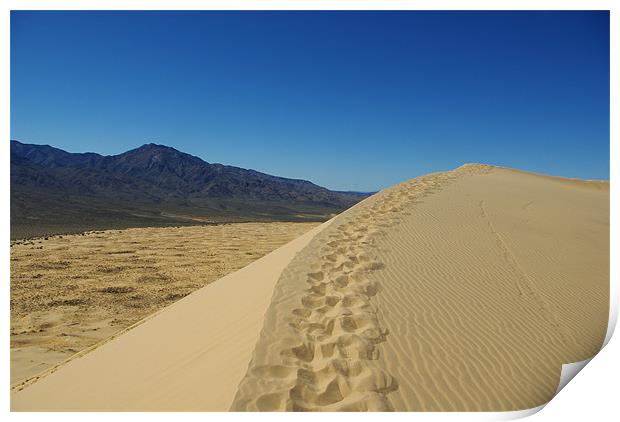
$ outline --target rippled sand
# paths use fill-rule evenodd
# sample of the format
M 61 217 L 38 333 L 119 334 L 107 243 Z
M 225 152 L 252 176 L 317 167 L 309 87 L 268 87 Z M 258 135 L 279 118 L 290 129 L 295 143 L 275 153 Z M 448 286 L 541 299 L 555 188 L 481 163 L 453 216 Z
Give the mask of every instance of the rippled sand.
M 463 411 L 503 411 L 533 408 L 550 400 L 556 391 L 563 363 L 579 361 L 594 355 L 601 347 L 607 328 L 609 293 L 609 184 L 552 178 L 488 166 L 468 165 L 453 171 L 420 177 L 381 192 L 339 216 L 287 267 L 278 283 L 248 370 L 233 401 L 232 410 Z

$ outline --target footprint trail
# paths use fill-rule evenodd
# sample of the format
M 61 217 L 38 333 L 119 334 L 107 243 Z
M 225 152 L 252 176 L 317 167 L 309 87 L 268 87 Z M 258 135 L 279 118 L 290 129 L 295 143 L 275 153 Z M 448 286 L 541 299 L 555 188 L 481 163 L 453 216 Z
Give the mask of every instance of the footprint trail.
M 243 411 L 393 411 L 388 394 L 398 389 L 398 381 L 377 363 L 382 343 L 389 341 L 390 333 L 382 324 L 372 297 L 381 293 L 381 286 L 369 278 L 369 274 L 382 269 L 385 265 L 375 258 L 376 238 L 386 235 L 387 228 L 398 225 L 400 218 L 408 214 L 407 209 L 461 175 L 486 170 L 483 166 L 465 166 L 453 172 L 437 173 L 413 179 L 374 195 L 346 212 L 347 218 L 338 217 L 303 250 L 286 268 L 277 284 L 265 322 L 246 375 L 240 384 L 230 410 Z

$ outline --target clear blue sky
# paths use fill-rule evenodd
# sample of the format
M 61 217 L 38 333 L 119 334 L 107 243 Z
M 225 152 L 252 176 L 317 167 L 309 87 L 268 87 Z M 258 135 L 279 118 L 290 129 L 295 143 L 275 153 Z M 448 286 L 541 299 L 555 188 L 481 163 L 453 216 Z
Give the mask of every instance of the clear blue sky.
M 13 12 L 11 16 L 11 138 L 30 143 L 50 144 L 73 152 L 91 151 L 113 155 L 149 142 L 162 143 L 211 161 L 229 164 L 282 176 L 307 179 L 332 189 L 376 190 L 427 172 L 449 169 L 467 162 L 481 162 L 570 177 L 609 179 L 609 16 L 607 12 Z

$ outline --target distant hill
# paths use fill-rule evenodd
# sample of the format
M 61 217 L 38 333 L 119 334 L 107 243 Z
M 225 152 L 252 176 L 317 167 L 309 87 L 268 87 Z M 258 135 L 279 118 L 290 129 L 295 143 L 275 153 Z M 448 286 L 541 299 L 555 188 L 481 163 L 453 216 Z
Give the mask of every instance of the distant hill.
M 162 145 L 148 144 L 118 155 L 106 156 L 94 153 L 71 153 L 46 145 L 26 144 L 11 140 L 11 238 L 17 238 L 100 229 L 151 226 L 163 226 L 212 222 L 263 221 L 322 221 L 363 199 L 368 194 L 331 191 L 307 181 L 273 176 L 255 171 L 219 164 L 211 164 L 199 158 Z

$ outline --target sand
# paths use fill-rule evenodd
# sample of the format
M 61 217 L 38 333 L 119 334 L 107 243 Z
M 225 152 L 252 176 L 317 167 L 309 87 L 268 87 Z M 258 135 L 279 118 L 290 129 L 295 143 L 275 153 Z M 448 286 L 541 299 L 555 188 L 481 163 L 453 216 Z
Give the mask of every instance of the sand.
M 11 251 L 11 384 L 18 383 L 117 333 L 199 288 L 243 267 L 315 227 L 317 223 L 236 223 L 230 224 L 169 228 L 145 228 L 89 232 L 83 235 L 68 235 L 12 242 Z
M 483 165 L 467 165 L 451 172 L 437 173 L 414 179 L 378 193 L 277 251 L 173 304 L 139 326 L 12 394 L 12 410 L 285 410 L 508 411 L 535 407 L 551 400 L 558 384 L 562 364 L 587 359 L 599 350 L 605 337 L 609 308 L 609 184 L 556 178 Z

